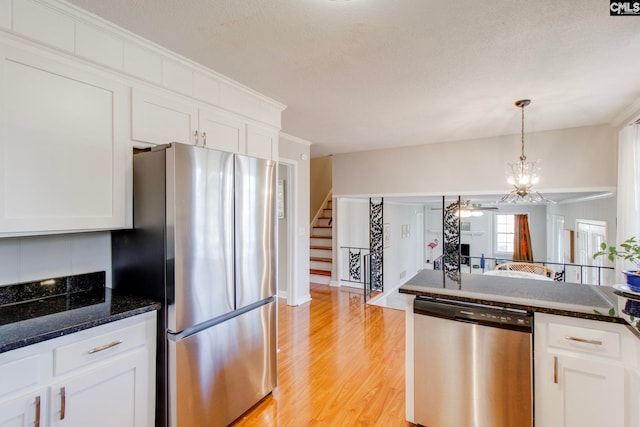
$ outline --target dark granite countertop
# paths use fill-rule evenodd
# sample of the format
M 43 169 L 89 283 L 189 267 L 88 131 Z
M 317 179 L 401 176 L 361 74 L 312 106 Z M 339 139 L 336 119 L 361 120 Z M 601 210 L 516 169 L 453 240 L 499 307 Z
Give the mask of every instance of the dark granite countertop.
M 116 293 L 109 288 L 104 287 L 104 272 L 82 275 L 82 280 L 73 280 L 76 276 L 0 287 L 0 353 L 15 349 L 140 314 L 160 309 L 160 304 L 150 299 Z
M 400 293 L 439 298 L 490 305 L 505 308 L 511 308 L 605 321 L 628 324 L 635 334 L 640 336 L 637 323 L 631 323 L 627 315 L 621 308 L 626 304 L 627 298 L 611 287 L 575 284 L 559 282 L 467 273 L 447 273 L 437 270 L 423 270 L 419 272 L 399 289 Z

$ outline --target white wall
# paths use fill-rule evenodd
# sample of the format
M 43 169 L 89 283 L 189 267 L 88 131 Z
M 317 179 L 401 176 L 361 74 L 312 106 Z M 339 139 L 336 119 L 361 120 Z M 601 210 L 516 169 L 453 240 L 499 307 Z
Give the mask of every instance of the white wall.
M 384 201 L 383 222 L 390 225 L 391 233 L 389 247 L 384 247 L 383 258 L 383 269 L 384 291 L 391 290 L 402 284 L 417 273 L 417 261 L 416 257 L 417 243 L 417 212 L 424 212 L 422 207 L 414 205 L 392 203 Z M 402 230 L 403 224 L 408 231 L 403 238 L 402 234 Z
M 13 238 L 0 238 L 0 286 L 57 277 L 88 273 L 98 271 L 106 271 L 106 286 L 111 287 L 111 241 L 109 232 L 96 232 L 92 233 L 64 234 L 57 235 Z
M 607 221 L 607 242 L 614 243 L 616 239 L 616 212 L 617 208 L 615 195 L 611 197 L 585 201 L 548 205 L 547 212 L 550 215 L 559 215 L 564 217 L 564 228 L 567 230 L 576 230 L 576 219 Z
M 477 194 L 501 194 L 507 191 L 505 176 L 507 162 L 516 162 L 520 153 L 519 134 L 483 139 L 443 143 L 333 155 L 333 194 L 340 196 L 440 195 Z M 617 131 L 608 125 L 593 126 L 526 134 L 526 155 L 531 160 L 541 159 L 541 179 L 538 191 L 574 191 L 592 189 L 615 189 L 617 181 Z
M 293 244 L 292 252 L 293 258 L 289 265 L 294 269 L 293 282 L 286 302 L 290 305 L 298 305 L 310 300 L 309 281 L 309 209 L 310 167 L 309 163 L 311 142 L 281 132 L 279 140 L 279 150 L 280 162 L 292 165 L 294 169 L 295 182 L 289 183 L 293 186 L 294 200 L 287 202 L 294 203 L 296 215 L 293 219 L 293 235 L 291 240 Z
M 348 280 L 349 276 L 348 265 L 348 250 L 344 247 L 359 248 L 369 248 L 369 199 L 360 199 L 334 198 L 334 212 L 338 213 L 334 219 L 334 230 L 336 230 L 334 237 L 336 249 L 336 253 L 334 257 L 334 275 L 332 284 L 337 285 L 339 280 Z
M 383 248 L 383 279 L 385 291 L 393 289 L 415 275 L 418 269 L 416 256 L 418 237 L 417 214 L 424 212 L 424 207 L 413 204 L 408 204 L 389 202 L 385 200 L 383 208 L 383 223 L 390 226 L 390 232 L 389 246 Z M 339 198 L 336 203 L 340 219 L 337 223 L 337 230 L 339 254 L 337 273 L 339 281 L 348 279 L 348 253 L 346 247 L 369 249 L 369 199 Z M 402 232 L 403 225 L 408 232 L 403 238 Z

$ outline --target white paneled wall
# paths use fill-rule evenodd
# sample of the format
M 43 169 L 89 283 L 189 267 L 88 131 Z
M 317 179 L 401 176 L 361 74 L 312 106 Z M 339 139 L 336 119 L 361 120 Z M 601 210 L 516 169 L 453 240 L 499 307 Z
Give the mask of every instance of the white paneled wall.
M 109 232 L 85 233 L 0 239 L 0 286 L 49 278 L 86 273 L 97 271 L 106 271 L 107 286 L 111 286 L 111 244 Z

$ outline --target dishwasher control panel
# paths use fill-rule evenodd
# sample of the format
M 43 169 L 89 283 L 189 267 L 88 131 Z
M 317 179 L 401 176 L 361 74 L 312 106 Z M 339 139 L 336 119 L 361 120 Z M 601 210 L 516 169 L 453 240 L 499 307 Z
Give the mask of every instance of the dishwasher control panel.
M 532 313 L 520 310 L 516 310 L 477 304 L 432 298 L 419 297 L 414 300 L 414 313 L 424 315 L 437 317 L 465 322 L 497 327 L 527 331 L 532 329 L 533 320 Z

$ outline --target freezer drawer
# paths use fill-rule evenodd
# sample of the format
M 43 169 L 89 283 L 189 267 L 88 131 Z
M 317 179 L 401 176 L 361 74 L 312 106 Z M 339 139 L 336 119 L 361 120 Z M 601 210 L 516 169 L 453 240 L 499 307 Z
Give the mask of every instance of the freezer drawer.
M 241 415 L 276 387 L 276 303 L 272 299 L 268 303 L 245 313 L 210 327 L 181 340 L 169 339 L 169 379 L 170 399 L 169 418 L 171 427 L 207 427 L 226 426 Z

